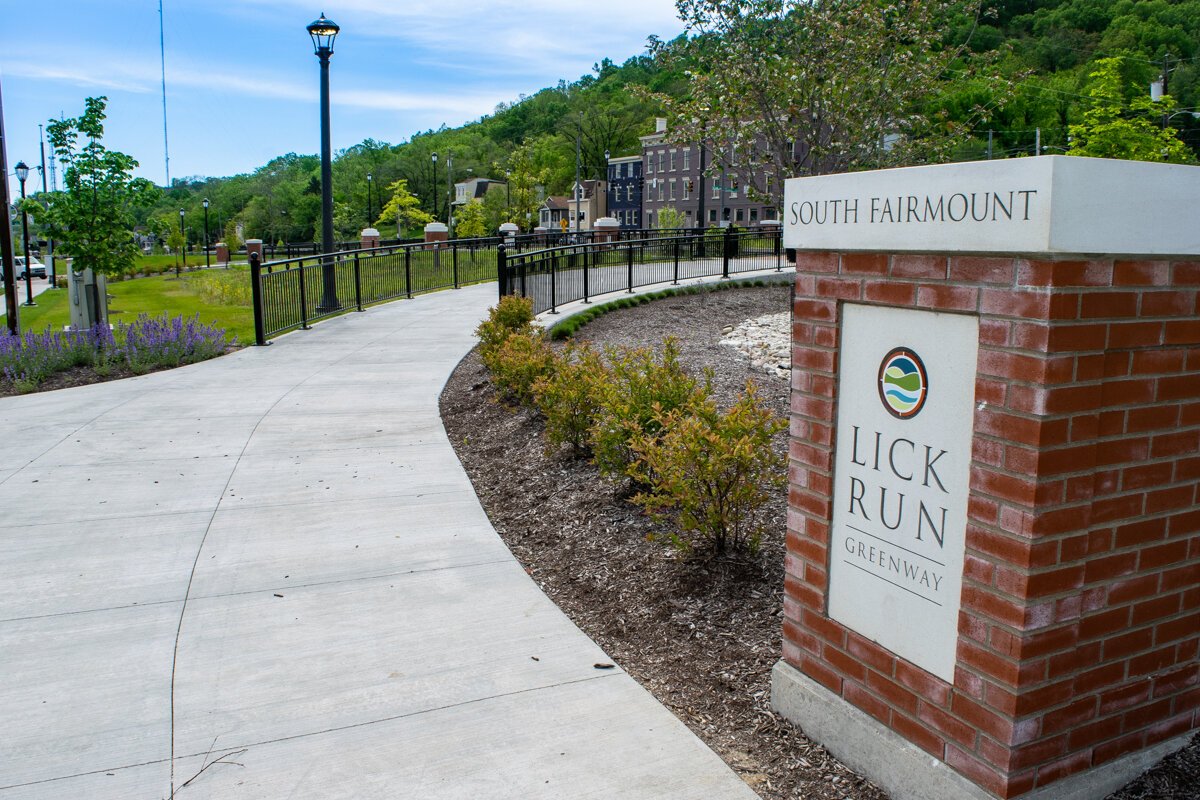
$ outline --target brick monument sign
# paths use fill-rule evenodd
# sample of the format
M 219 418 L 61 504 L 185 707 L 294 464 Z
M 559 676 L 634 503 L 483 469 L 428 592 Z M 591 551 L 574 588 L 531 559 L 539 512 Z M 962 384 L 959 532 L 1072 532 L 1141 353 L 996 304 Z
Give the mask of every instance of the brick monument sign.
M 1100 798 L 1185 743 L 1200 721 L 1200 168 L 1055 156 L 794 179 L 786 187 L 784 246 L 797 249 L 784 652 L 774 674 L 774 705 L 815 739 L 899 798 Z

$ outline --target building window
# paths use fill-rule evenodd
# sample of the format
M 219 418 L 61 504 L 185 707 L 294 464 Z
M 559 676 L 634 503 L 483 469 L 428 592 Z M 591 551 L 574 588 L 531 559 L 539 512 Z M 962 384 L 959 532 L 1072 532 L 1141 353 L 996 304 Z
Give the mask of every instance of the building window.
M 758 220 L 758 208 L 751 208 L 749 211 L 749 221 L 754 222 Z
M 660 173 L 664 171 L 665 155 L 665 151 L 659 151 L 657 155 L 658 155 L 658 159 L 657 170 Z
M 741 222 L 744 221 L 744 210 L 743 208 L 736 209 L 736 213 L 735 217 L 737 222 Z
M 686 172 L 690 171 L 690 148 L 686 148 L 682 151 L 683 153 L 683 170 Z
M 718 183 L 714 182 L 712 185 L 712 199 L 719 199 L 720 197 L 721 188 Z
M 709 209 L 708 213 L 709 217 L 709 222 L 717 222 L 717 213 L 716 209 Z
M 669 199 L 673 202 L 676 198 L 676 182 L 673 178 L 669 183 Z
M 771 220 L 775 219 L 775 208 L 771 207 L 768 207 L 763 209 L 763 220 Z
M 665 181 L 658 181 L 658 193 L 657 198 L 660 202 L 664 200 L 664 185 Z
M 646 174 L 652 174 L 654 171 L 653 153 L 647 155 L 647 159 L 645 169 Z
M 677 161 L 677 152 L 673 149 L 670 153 L 670 169 L 673 173 L 677 168 L 676 159 Z
M 620 166 L 620 177 L 624 178 L 627 177 L 628 164 L 622 163 Z

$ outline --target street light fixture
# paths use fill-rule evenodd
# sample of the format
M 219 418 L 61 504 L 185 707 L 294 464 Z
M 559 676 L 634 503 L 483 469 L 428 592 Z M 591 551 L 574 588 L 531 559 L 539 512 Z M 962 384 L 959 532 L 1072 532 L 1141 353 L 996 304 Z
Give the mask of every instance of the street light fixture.
M 204 212 L 204 244 L 206 269 L 211 267 L 210 261 L 209 244 L 209 210 L 210 202 L 206 197 L 202 201 L 202 205 Z
M 321 157 L 322 223 L 322 251 L 325 256 L 322 271 L 323 293 L 318 310 L 325 312 L 337 309 L 340 305 L 337 295 L 335 270 L 332 256 L 334 249 L 332 182 L 332 154 L 330 128 L 329 60 L 333 52 L 334 41 L 340 30 L 339 26 L 322 13 L 320 18 L 306 26 L 314 46 L 314 51 L 320 62 L 320 103 L 322 148 Z
M 32 293 L 32 260 L 28 230 L 27 212 L 22 201 L 22 226 L 23 246 L 25 262 L 25 276 L 27 299 L 23 306 L 35 306 Z M 29 168 L 22 160 L 15 165 L 15 172 L 20 184 L 21 198 L 23 202 L 26 198 L 25 182 L 29 173 Z

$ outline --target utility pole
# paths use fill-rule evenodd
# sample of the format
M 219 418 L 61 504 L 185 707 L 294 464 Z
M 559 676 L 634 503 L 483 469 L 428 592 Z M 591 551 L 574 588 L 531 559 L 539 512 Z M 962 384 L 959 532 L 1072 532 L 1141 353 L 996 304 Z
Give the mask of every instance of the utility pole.
M 169 151 L 167 129 L 167 102 L 165 78 L 165 43 L 162 0 L 159 0 L 160 32 L 160 56 L 162 87 L 163 126 L 164 140 L 164 151 L 166 182 L 165 186 L 170 189 L 171 183 L 169 165 Z
M 453 205 L 454 198 L 453 193 L 452 170 L 452 152 L 447 148 L 447 157 L 446 161 L 447 165 L 447 219 L 448 237 L 452 236 L 453 218 Z
M 993 141 L 994 131 L 991 129 L 988 130 L 988 135 L 987 156 L 988 160 L 993 160 Z
M 1035 151 L 1035 156 L 1040 155 L 1042 151 L 1041 142 L 1041 132 L 1040 127 L 1036 128 Z

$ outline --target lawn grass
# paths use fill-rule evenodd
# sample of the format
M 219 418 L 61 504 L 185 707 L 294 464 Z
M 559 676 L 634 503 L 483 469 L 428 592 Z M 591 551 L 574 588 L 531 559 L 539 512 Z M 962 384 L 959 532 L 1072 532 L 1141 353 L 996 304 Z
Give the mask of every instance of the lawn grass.
M 204 273 L 194 273 L 177 280 L 172 274 L 108 283 L 110 323 L 131 322 L 141 314 L 193 317 L 199 314 L 201 322 L 225 328 L 229 338 L 236 336 L 241 343 L 253 343 L 253 310 L 247 306 L 224 305 L 208 301 L 200 293 L 195 278 Z M 59 331 L 70 322 L 67 290 L 53 290 L 36 297 L 37 308 L 20 308 L 20 324 L 22 331 L 29 330 L 41 331 L 48 327 Z

